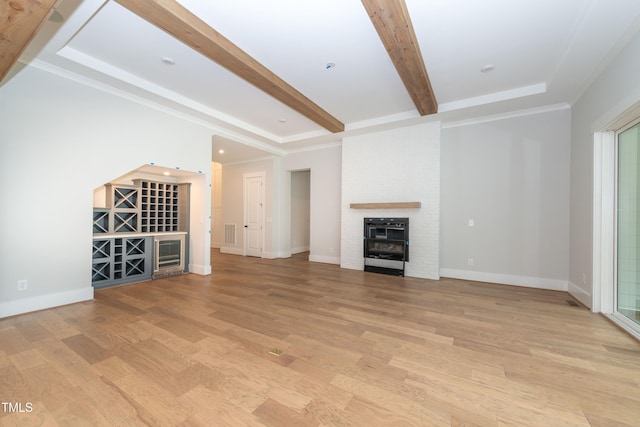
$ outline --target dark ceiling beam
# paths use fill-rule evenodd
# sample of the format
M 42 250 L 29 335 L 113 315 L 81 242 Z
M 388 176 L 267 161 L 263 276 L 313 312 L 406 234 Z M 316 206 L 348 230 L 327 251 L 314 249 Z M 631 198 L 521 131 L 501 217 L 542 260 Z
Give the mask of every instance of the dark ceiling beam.
M 340 132 L 344 130 L 344 124 L 317 105 L 196 16 L 174 0 L 115 0 L 120 4 L 143 19 L 163 30 L 185 44 L 283 103 L 331 132 Z
M 412 24 L 406 4 L 404 0 L 361 0 L 397 71 L 421 116 L 437 113 L 438 106 Z
M 0 82 L 4 79 L 27 47 L 43 24 L 52 13 L 59 0 L 0 0 Z

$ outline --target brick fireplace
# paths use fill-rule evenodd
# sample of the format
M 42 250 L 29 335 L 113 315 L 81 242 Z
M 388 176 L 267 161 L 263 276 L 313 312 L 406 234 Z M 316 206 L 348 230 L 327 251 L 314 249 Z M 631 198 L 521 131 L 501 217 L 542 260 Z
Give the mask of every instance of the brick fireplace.
M 341 225 L 341 268 L 363 270 L 365 264 L 363 254 L 363 217 L 379 218 L 396 217 L 409 218 L 411 226 L 411 260 L 406 263 L 405 276 L 439 279 L 440 209 L 440 122 L 435 122 L 346 138 L 342 142 L 342 179 L 343 183 Z

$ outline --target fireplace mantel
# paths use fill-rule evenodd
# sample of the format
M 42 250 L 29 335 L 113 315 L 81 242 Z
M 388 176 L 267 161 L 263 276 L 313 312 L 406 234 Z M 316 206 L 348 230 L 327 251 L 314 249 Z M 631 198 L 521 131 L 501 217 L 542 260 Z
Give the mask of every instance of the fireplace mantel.
M 421 208 L 421 202 L 384 202 L 380 203 L 351 203 L 349 208 L 356 209 L 382 209 L 405 208 Z

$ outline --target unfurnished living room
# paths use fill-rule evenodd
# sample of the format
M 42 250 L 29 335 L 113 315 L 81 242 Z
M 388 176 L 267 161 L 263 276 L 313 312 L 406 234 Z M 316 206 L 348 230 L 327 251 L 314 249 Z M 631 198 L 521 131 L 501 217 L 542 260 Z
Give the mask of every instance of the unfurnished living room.
M 171 426 L 640 426 L 640 3 L 636 0 L 234 0 L 0 0 L 0 169 L 3 198 L 0 233 L 0 425 L 103 426 L 162 425 Z

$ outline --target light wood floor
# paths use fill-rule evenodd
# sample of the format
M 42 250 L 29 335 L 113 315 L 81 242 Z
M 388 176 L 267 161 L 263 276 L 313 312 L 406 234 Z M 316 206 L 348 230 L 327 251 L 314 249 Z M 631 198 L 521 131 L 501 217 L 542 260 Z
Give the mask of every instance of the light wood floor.
M 310 263 L 299 257 L 283 260 L 264 260 L 213 253 L 213 276 L 187 275 L 97 291 L 93 301 L 0 320 L 0 402 L 31 403 L 32 412 L 16 413 L 0 409 L 0 425 L 93 425 L 116 426 L 155 425 L 214 426 L 223 425 L 326 426 L 640 426 L 640 345 L 599 315 L 568 304 L 569 296 L 565 293 L 443 279 L 437 282 L 340 269 L 336 266 Z

